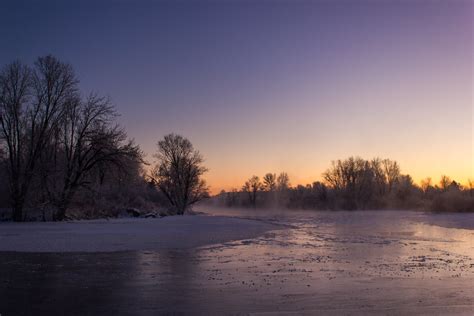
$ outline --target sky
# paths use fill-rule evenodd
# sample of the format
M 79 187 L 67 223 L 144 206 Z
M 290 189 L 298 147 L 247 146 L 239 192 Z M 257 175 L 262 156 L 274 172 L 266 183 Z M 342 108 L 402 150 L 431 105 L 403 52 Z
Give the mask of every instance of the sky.
M 0 64 L 4 65 L 17 59 L 30 64 L 39 56 L 50 54 L 72 64 L 80 80 L 83 94 L 93 91 L 110 96 L 120 114 L 119 121 L 147 154 L 146 159 L 152 164 L 157 141 L 170 132 L 186 136 L 203 155 L 209 171 L 205 176 L 213 192 L 240 187 L 249 176 L 282 171 L 288 172 L 292 184 L 304 184 L 319 180 L 331 161 L 352 156 L 389 158 L 399 162 L 403 173 L 408 173 L 417 181 L 430 176 L 436 182 L 443 173 L 461 182 L 474 177 L 473 44 L 473 1 L 438 1 L 432 0 L 414 1 L 297 1 L 258 0 L 254 1 L 131 1 L 17 1 L 3 0 L 0 4 Z

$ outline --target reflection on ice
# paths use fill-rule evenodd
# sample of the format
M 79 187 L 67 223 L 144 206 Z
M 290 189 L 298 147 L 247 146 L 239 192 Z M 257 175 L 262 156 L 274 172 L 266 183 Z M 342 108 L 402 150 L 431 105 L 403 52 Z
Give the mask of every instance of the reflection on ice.
M 0 296 L 20 304 L 6 305 L 0 299 L 0 310 L 8 314 L 28 314 L 33 311 L 51 312 L 59 310 L 69 314 L 99 313 L 152 314 L 167 312 L 194 314 L 207 314 L 263 312 L 294 312 L 346 314 L 431 314 L 435 312 L 442 314 L 473 314 L 474 306 L 474 230 L 453 227 L 456 221 L 448 215 L 440 215 L 398 211 L 364 212 L 285 212 L 208 209 L 207 213 L 251 218 L 284 225 L 284 229 L 270 231 L 257 238 L 241 240 L 197 248 L 131 252 L 74 254 L 49 254 L 3 253 L 0 268 L 4 272 L 0 281 Z M 465 228 L 474 221 L 474 214 L 462 214 Z M 61 291 L 50 294 L 52 288 L 57 288 L 61 283 Z M 28 304 L 22 304 L 24 298 L 28 298 Z

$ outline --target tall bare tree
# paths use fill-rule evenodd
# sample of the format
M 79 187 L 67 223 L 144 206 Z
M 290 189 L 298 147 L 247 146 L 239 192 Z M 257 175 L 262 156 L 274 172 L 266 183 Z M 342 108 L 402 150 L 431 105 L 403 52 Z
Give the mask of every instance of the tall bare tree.
M 167 199 L 171 207 L 177 214 L 182 215 L 191 206 L 195 203 L 209 196 L 208 188 L 201 176 L 208 170 L 203 165 L 203 157 L 193 146 L 189 140 L 179 135 L 169 134 L 164 137 L 164 139 L 158 142 L 158 150 L 155 156 L 158 161 L 152 172 L 152 178 L 154 182 Z
M 67 210 L 77 190 L 81 187 L 88 187 L 93 180 L 92 175 L 98 171 L 103 174 L 112 168 L 117 168 L 125 172 L 128 160 L 142 162 L 142 154 L 138 146 L 134 145 L 132 141 L 127 141 L 126 132 L 114 123 L 116 112 L 108 99 L 92 94 L 85 101 L 78 98 L 71 99 L 66 105 L 63 117 L 50 147 L 54 148 L 51 152 L 45 151 L 45 159 L 55 162 L 54 166 L 45 174 L 49 181 L 45 181 L 49 197 L 57 209 L 53 219 L 58 220 L 64 219 Z
M 32 69 L 18 62 L 7 65 L 0 73 L 0 146 L 5 155 L 12 205 L 12 216 L 15 221 L 22 221 L 25 217 L 24 208 L 26 201 L 52 205 L 58 209 L 53 218 L 59 220 L 63 219 L 67 209 L 78 188 L 88 185 L 93 181 L 92 177 L 100 170 L 107 170 L 113 167 L 125 169 L 128 161 L 141 161 L 141 153 L 138 147 L 126 139 L 126 133 L 112 121 L 117 115 L 107 99 L 92 95 L 85 100 L 80 97 L 78 89 L 78 82 L 71 66 L 51 56 L 38 58 Z M 32 185 L 39 186 L 39 190 L 31 191 Z M 36 197 L 41 195 L 40 202 Z
M 15 62 L 3 68 L 0 77 L 0 101 L 1 145 L 4 146 L 8 159 L 7 167 L 9 184 L 13 206 L 13 219 L 20 222 L 23 218 L 22 211 L 28 183 L 24 179 L 26 176 L 25 158 L 26 126 L 26 114 L 29 109 L 27 103 L 29 99 L 31 91 L 31 71 L 27 66 L 23 65 L 19 62 Z
M 9 179 L 14 221 L 20 221 L 24 219 L 23 209 L 33 176 L 37 170 L 37 164 L 44 149 L 58 126 L 63 114 L 66 103 L 77 94 L 77 80 L 70 65 L 63 63 L 51 56 L 38 58 L 33 69 L 16 62 L 6 66 L 0 74 L 0 113 L 1 137 L 7 148 L 9 162 Z

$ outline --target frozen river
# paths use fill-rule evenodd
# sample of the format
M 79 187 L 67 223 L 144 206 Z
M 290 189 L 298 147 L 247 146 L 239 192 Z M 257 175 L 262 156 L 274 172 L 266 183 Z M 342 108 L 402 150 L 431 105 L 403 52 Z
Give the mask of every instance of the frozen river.
M 175 243 L 150 250 L 132 250 L 112 252 L 72 252 L 66 253 L 0 252 L 0 315 L 41 313 L 58 314 L 148 314 L 173 313 L 196 314 L 248 313 L 343 314 L 435 314 L 474 314 L 474 214 L 430 214 L 402 211 L 375 211 L 341 212 L 236 210 L 235 209 L 201 209 L 209 214 L 253 219 L 268 226 L 257 236 L 254 231 L 251 238 L 178 248 Z M 243 230 L 240 219 L 235 223 L 221 223 L 225 229 Z

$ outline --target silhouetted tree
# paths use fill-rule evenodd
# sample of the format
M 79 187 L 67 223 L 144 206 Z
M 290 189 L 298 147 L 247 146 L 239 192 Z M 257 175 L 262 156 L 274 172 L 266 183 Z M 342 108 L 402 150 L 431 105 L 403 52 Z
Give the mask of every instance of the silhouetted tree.
M 444 175 L 442 175 L 439 183 L 440 187 L 443 192 L 446 192 L 448 190 L 449 186 L 450 185 L 452 181 L 448 176 Z
M 290 187 L 290 183 L 288 174 L 286 172 L 282 172 L 278 175 L 277 180 L 277 189 L 278 191 L 282 191 L 287 189 Z
M 397 182 L 400 176 L 398 164 L 388 159 L 380 160 L 378 157 L 370 161 L 365 160 L 359 157 L 351 157 L 344 160 L 333 161 L 331 167 L 323 173 L 323 177 L 328 186 L 334 190 L 343 203 L 342 207 L 346 209 L 357 209 L 380 205 L 385 195 L 391 193 L 393 187 Z
M 390 193 L 391 192 L 394 185 L 398 180 L 400 176 L 400 169 L 398 163 L 394 161 L 387 159 L 383 159 L 385 160 L 382 160 L 383 169 L 385 174 L 386 183 L 388 188 L 388 193 Z
M 177 214 L 182 215 L 190 206 L 208 196 L 208 189 L 202 176 L 207 170 L 203 165 L 203 157 L 198 151 L 194 149 L 190 141 L 180 135 L 171 134 L 164 136 L 164 139 L 158 142 L 158 150 L 155 156 L 158 161 L 152 172 L 152 177 L 157 186 L 166 197 L 171 207 Z
M 127 141 L 126 132 L 113 122 L 117 114 L 108 99 L 91 94 L 85 101 L 78 98 L 73 99 L 65 105 L 65 111 L 52 144 L 53 151 L 45 154 L 45 160 L 55 161 L 55 167 L 44 175 L 48 180 L 43 182 L 49 197 L 57 209 L 53 219 L 58 220 L 64 219 L 67 210 L 78 188 L 90 186 L 92 180 L 91 176 L 95 173 L 100 175 L 99 182 L 103 182 L 103 178 L 106 172 L 112 168 L 117 168 L 126 172 L 130 165 L 129 161 L 135 161 L 139 164 L 142 160 L 142 154 L 138 146 L 134 145 L 132 141 Z
M 339 160 L 335 162 L 332 162 L 332 167 L 323 174 L 323 177 L 327 184 L 339 193 L 344 203 L 343 208 L 350 209 L 358 209 L 361 203 L 365 201 L 366 196 L 371 194 L 371 192 L 366 192 L 370 189 L 369 184 L 371 173 L 369 162 L 366 161 L 358 157 L 351 157 L 345 160 Z
M 388 190 L 387 179 L 386 174 L 384 169 L 384 165 L 383 161 L 379 158 L 375 158 L 370 161 L 370 166 L 372 170 L 373 176 L 373 180 L 375 187 L 375 193 L 380 196 L 382 196 L 386 194 Z
M 11 195 L 13 206 L 13 219 L 21 222 L 24 218 L 23 210 L 25 202 L 38 162 L 47 142 L 51 139 L 61 120 L 66 103 L 77 94 L 77 81 L 71 66 L 62 62 L 51 56 L 39 57 L 33 69 L 16 62 L 6 66 L 0 74 L 0 112 L 1 138 L 4 142 L 7 149 L 9 162 L 8 166 Z
M 142 162 L 140 149 L 127 139 L 125 132 L 114 123 L 115 111 L 107 99 L 92 95 L 83 101 L 78 90 L 78 81 L 70 65 L 62 62 L 52 56 L 39 57 L 32 68 L 17 62 L 7 65 L 0 73 L 0 150 L 4 155 L 3 164 L 7 174 L 12 210 L 12 216 L 15 221 L 25 220 L 25 208 L 27 204 L 36 208 L 55 207 L 54 219 L 59 220 L 63 219 L 67 209 L 79 188 L 86 187 L 90 190 L 94 184 L 103 182 L 105 172 L 109 172 L 113 169 L 138 174 Z
M 275 191 L 277 183 L 276 180 L 277 180 L 276 175 L 277 174 L 271 173 L 267 173 L 263 178 L 263 185 L 265 190 L 269 192 L 271 192 Z
M 277 203 L 279 207 L 287 207 L 289 202 L 289 191 L 291 186 L 289 177 L 287 173 L 286 172 L 282 172 L 278 175 L 276 183 L 276 197 Z
M 466 187 L 462 187 L 459 183 L 448 178 L 445 182 L 445 191 L 438 186 L 432 187 L 430 178 L 422 181 L 420 187 L 414 184 L 413 179 L 408 175 L 401 175 L 399 166 L 397 162 L 386 159 L 375 158 L 371 160 L 367 160 L 357 157 L 351 157 L 347 159 L 332 162 L 332 166 L 323 173 L 325 184 L 317 181 L 310 185 L 298 185 L 294 187 L 290 187 L 287 173 L 281 173 L 276 180 L 276 191 L 267 193 L 269 185 L 265 185 L 265 178 L 273 178 L 273 175 L 264 177 L 264 186 L 256 175 L 251 178 L 244 184 L 241 192 L 236 192 L 232 197 L 232 202 L 225 204 L 229 206 L 237 203 L 254 207 L 258 206 L 271 207 L 279 206 L 294 209 L 364 209 L 373 208 L 424 209 L 440 211 L 474 211 L 473 193 L 474 189 L 474 181 L 470 181 Z M 227 202 L 231 196 L 227 192 Z M 276 193 L 277 199 L 270 193 Z
M 242 189 L 242 190 L 248 194 L 249 202 L 251 206 L 256 207 L 257 195 L 259 191 L 263 190 L 263 186 L 258 176 L 253 176 L 247 181 L 246 181 Z

